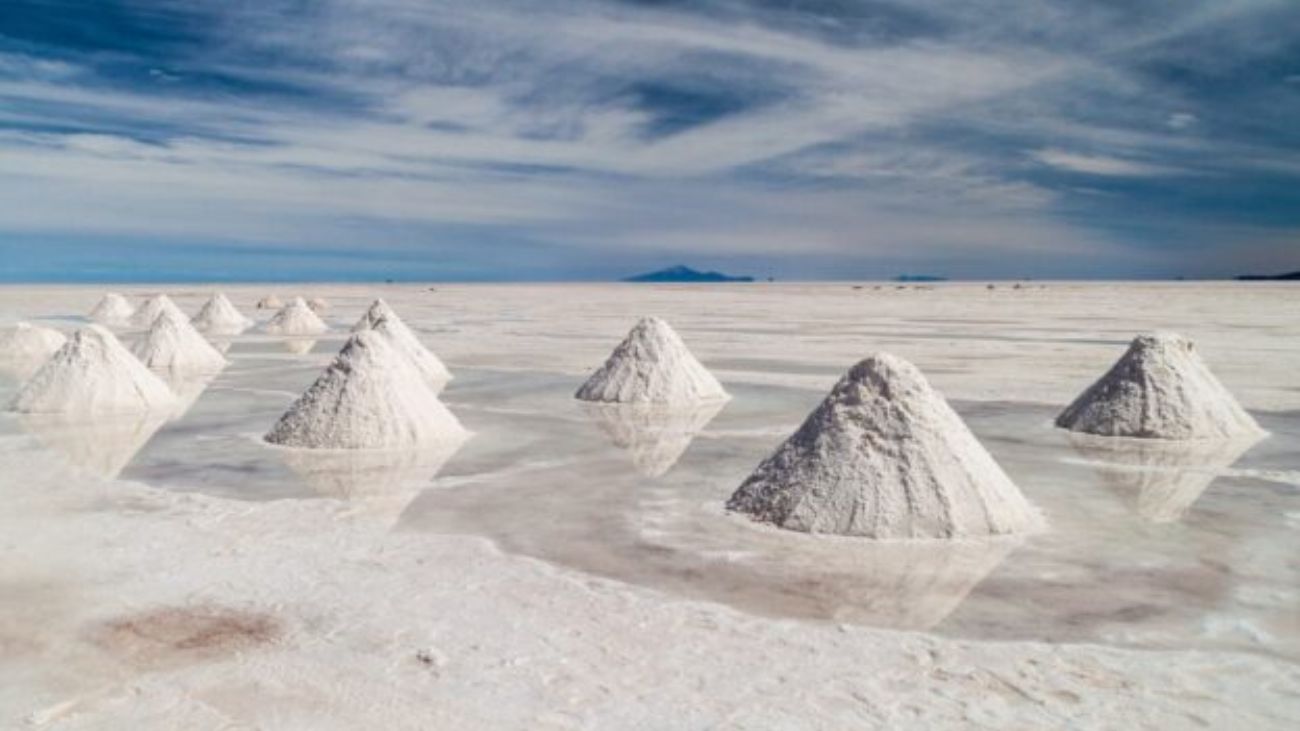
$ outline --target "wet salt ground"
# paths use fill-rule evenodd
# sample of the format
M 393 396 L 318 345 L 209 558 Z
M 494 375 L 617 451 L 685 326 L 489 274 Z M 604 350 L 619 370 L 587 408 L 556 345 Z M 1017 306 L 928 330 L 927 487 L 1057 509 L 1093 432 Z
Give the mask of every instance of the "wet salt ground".
M 460 369 L 443 397 L 476 436 L 454 453 L 388 454 L 344 458 L 268 448 L 256 439 L 315 377 L 342 340 L 332 333 L 302 355 L 269 338 L 239 338 L 228 352 L 234 364 L 213 381 L 181 419 L 129 428 L 129 439 L 111 439 L 101 431 L 64 426 L 52 436 L 9 414 L 0 419 L 0 438 L 27 439 L 27 449 L 60 449 L 68 459 L 165 489 L 202 492 L 240 500 L 343 498 L 397 529 L 486 536 L 506 551 L 693 599 L 721 602 L 758 614 L 917 629 L 959 637 L 1097 642 L 1142 647 L 1234 648 L 1297 657 L 1299 566 L 1294 558 L 1296 467 L 1300 414 L 1259 415 L 1273 435 L 1235 459 L 1232 453 L 1144 454 L 1077 441 L 1050 426 L 1056 407 L 1011 403 L 954 403 L 979 437 L 1051 522 L 1050 532 L 1020 540 L 887 544 L 794 534 L 759 527 L 721 510 L 727 495 L 821 398 L 820 391 L 727 383 L 736 398 L 719 411 L 671 418 L 582 405 L 570 398 L 578 380 L 554 374 Z M 7 400 L 16 384 L 3 381 L 0 398 Z

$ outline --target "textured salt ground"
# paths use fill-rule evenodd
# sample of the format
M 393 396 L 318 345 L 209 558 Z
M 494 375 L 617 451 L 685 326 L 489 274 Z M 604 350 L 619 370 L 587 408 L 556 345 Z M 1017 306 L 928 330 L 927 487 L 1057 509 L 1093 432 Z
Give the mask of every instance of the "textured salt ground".
M 39 522 L 57 527 L 48 544 L 107 550 L 38 553 L 49 576 L 18 576 L 6 596 L 22 599 L 10 614 L 20 629 L 1 639 L 6 648 L 57 649 L 66 637 L 157 608 L 202 606 L 207 597 L 234 612 L 289 614 L 286 634 L 237 658 L 140 676 L 96 655 L 86 665 L 22 663 L 17 672 L 27 684 L 0 683 L 0 709 L 51 699 L 38 716 L 62 727 L 149 726 L 150 712 L 175 714 L 197 728 L 254 717 L 264 725 L 329 727 L 326 712 L 350 725 L 389 721 L 392 727 L 457 724 L 504 727 L 559 721 L 621 726 L 662 722 L 664 708 L 687 708 L 699 725 L 776 725 L 814 720 L 826 726 L 868 725 L 881 719 L 949 725 L 981 721 L 1003 725 L 1133 726 L 1144 719 L 1162 728 L 1193 724 L 1189 712 L 1222 727 L 1285 727 L 1295 723 L 1292 666 L 1226 652 L 1139 653 L 1090 647 L 968 643 L 749 617 L 706 605 L 692 605 L 524 560 L 504 558 L 474 542 L 430 535 L 414 548 L 409 536 L 325 531 L 290 508 L 306 510 L 333 527 L 354 518 L 315 514 L 327 504 L 277 504 L 270 512 L 208 499 L 144 499 L 128 488 L 117 502 L 104 501 L 104 491 L 64 504 L 76 517 L 63 527 L 63 512 L 44 512 Z M 572 364 L 559 369 L 580 378 L 585 355 L 599 355 L 607 341 L 536 321 L 549 305 L 504 289 L 501 318 L 454 300 L 420 312 L 423 294 L 413 297 L 416 321 L 459 344 L 452 365 L 523 351 L 534 365 Z M 1260 484 L 1213 486 L 1179 526 L 1197 526 L 1199 537 L 1226 530 L 1222 517 L 1259 498 Z M 1012 391 L 1029 394 L 1044 384 L 1066 399 L 1090 377 L 1081 367 L 1073 384 L 1050 385 L 1073 365 L 1048 352 L 1043 369 L 1018 372 Z M 1266 532 L 1242 526 L 1232 530 L 1228 566 L 1255 565 Z M 845 320 L 824 322 L 825 342 L 798 333 L 802 358 L 838 360 L 836 330 L 854 327 Z M 966 393 L 979 393 L 986 375 L 936 351 L 930 357 Z M 1248 380 L 1222 375 L 1233 389 L 1286 395 L 1285 382 L 1269 380 L 1267 362 Z M 349 592 L 407 595 L 416 581 L 412 602 L 375 615 Z M 142 556 L 138 542 L 195 549 L 208 558 L 158 565 L 167 555 Z M 997 575 L 1018 564 L 1014 552 L 975 593 L 996 584 L 1011 608 L 1024 598 L 1027 584 L 1009 585 Z M 1218 373 L 1250 372 L 1251 334 L 1248 327 Z M 298 562 L 326 564 L 299 578 L 286 577 L 291 587 L 326 587 L 285 597 L 270 586 Z M 940 661 L 930 667 L 897 654 L 915 639 L 938 648 Z M 741 371 L 750 382 L 803 383 L 798 373 Z M 317 681 L 352 698 L 347 706 L 328 709 L 314 689 Z M 42 312 L 77 312 L 76 303 L 93 304 L 93 294 L 74 294 Z M 185 573 L 208 562 L 229 562 L 209 584 Z M 439 675 L 429 688 L 413 689 L 405 671 L 408 666 Z M 1177 319 L 1176 307 L 1153 297 L 1147 317 Z M 3 521 L 6 536 L 36 521 L 25 511 Z M 1250 312 L 1250 292 L 1213 327 L 1232 327 L 1235 313 Z M 508 337 L 510 348 L 498 340 L 472 347 L 470 338 L 482 329 Z M 1253 452 L 1265 451 L 1279 471 L 1288 463 L 1267 441 Z M 184 443 L 164 429 L 157 439 L 176 455 Z M 810 298 L 808 311 L 840 298 L 832 291 Z M 499 408 L 525 410 L 502 387 Z M 692 474 L 690 449 L 671 475 Z M 1025 424 L 1017 423 L 1004 444 L 1023 441 Z M 1092 351 L 1098 368 L 1113 358 L 1103 348 Z M 580 587 L 605 598 L 588 608 Z M 501 374 L 503 384 L 517 384 L 527 374 Z M 62 680 L 29 695 L 49 675 Z M 1093 585 L 1112 579 L 1097 565 Z M 111 681 L 93 684 L 107 662 Z M 656 296 L 623 305 L 640 311 Z M 1265 424 L 1277 438 L 1286 438 L 1275 420 Z M 1119 523 L 1123 512 L 1101 516 L 1102 523 Z M 68 498 L 41 488 L 39 500 Z M 754 427 L 722 425 L 729 432 L 755 432 Z M 1277 302 L 1254 313 L 1266 322 Z M 76 651 L 60 648 L 57 657 L 78 660 Z M 394 634 L 391 617 L 401 616 L 404 629 Z M 473 639 L 510 627 L 484 644 Z M 127 536 L 122 520 L 145 531 Z M 21 452 L 25 469 L 33 467 L 31 452 Z M 185 305 L 189 310 L 202 301 L 197 291 Z M 962 295 L 940 301 L 972 305 Z M 370 574 L 394 571 L 386 583 Z M 484 596 L 463 596 L 466 584 Z M 174 592 L 164 582 L 182 576 Z M 727 295 L 744 307 L 746 295 Z M 446 473 L 458 473 L 459 454 Z M 1069 306 L 1088 308 L 1087 296 Z M 50 548 L 41 537 L 33 551 Z M 807 385 L 824 391 L 827 380 Z M 1126 304 L 1143 300 L 1141 289 Z M 370 577 L 353 583 L 353 572 Z

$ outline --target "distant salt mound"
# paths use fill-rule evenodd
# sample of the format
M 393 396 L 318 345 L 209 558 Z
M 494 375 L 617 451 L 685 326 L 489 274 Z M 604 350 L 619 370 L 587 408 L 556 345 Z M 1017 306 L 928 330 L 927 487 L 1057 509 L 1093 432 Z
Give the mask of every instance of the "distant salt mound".
M 273 295 L 269 295 L 259 300 L 256 304 L 256 309 L 279 309 L 284 307 L 284 302 L 279 298 Z
M 38 326 L 25 322 L 19 322 L 13 327 L 0 332 L 0 364 L 14 371 L 25 371 L 37 366 L 47 360 L 67 342 L 66 336 L 54 329 Z
M 301 297 L 295 297 L 288 305 L 284 307 L 263 326 L 263 331 L 271 334 L 292 335 L 311 335 L 323 333 L 328 330 L 328 326 L 312 311 Z
M 401 319 L 381 298 L 376 300 L 353 328 L 353 332 L 372 330 L 385 336 L 398 351 L 405 355 L 435 390 L 440 390 L 453 376 L 440 359 L 424 346 L 418 338 Z
M 189 319 L 174 303 L 166 294 L 159 294 L 145 301 L 134 313 L 131 318 L 131 325 L 142 328 L 151 327 L 159 315 L 164 311 L 170 311 L 174 314 L 184 319 Z
M 308 307 L 314 312 L 321 315 L 329 309 L 327 301 L 321 298 L 316 297 L 307 300 Z
M 795 433 L 755 470 L 730 499 L 727 508 L 796 531 L 863 536 L 879 539 L 946 538 L 1024 533 L 1040 527 L 1041 517 L 955 413 L 915 366 L 900 358 L 882 352 L 855 364 Z
M 575 395 L 580 400 L 600 402 L 635 403 L 652 403 L 670 406 L 689 405 L 730 398 L 713 375 L 695 358 L 675 331 L 664 321 L 655 317 L 647 317 L 640 320 L 609 357 L 602 367 L 581 386 Z
M 163 310 L 144 338 L 137 342 L 132 350 L 142 363 L 151 368 L 191 373 L 214 373 L 223 369 L 227 364 L 226 360 L 190 323 L 188 319 L 170 310 Z
M 171 408 L 174 397 L 164 382 L 152 373 L 125 348 L 109 330 L 97 325 L 92 325 L 73 334 L 66 344 L 47 361 L 20 390 L 11 404 L 11 410 L 29 413 L 64 413 L 85 415 L 103 413 L 129 413 Z
M 215 293 L 191 321 L 195 328 L 202 332 L 214 335 L 226 335 L 239 334 L 254 324 L 253 320 L 243 315 L 223 293 Z
M 402 449 L 464 438 L 467 433 L 452 413 L 443 405 L 412 364 L 381 333 L 363 332 L 352 336 L 332 363 L 306 392 L 294 402 L 265 438 L 270 443 L 292 447 L 334 449 Z
M 1056 426 L 1072 431 L 1107 436 L 1176 440 L 1223 439 L 1257 436 L 1265 433 L 1212 373 L 1200 358 L 1190 340 L 1171 332 L 1136 336 L 1127 351 L 1107 373 L 1085 391 L 1057 417 Z
M 125 326 L 130 324 L 136 308 L 131 305 L 127 299 L 118 293 L 106 293 L 90 314 L 90 318 L 96 322 L 110 326 Z

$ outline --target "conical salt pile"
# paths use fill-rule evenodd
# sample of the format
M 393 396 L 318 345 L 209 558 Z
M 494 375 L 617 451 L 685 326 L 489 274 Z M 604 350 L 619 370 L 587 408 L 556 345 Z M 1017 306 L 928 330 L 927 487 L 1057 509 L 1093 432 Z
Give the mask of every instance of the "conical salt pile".
M 1262 435 L 1264 431 L 1215 377 L 1200 358 L 1190 340 L 1171 332 L 1136 336 L 1127 351 L 1106 374 L 1091 386 L 1057 417 L 1056 425 L 1068 430 L 1104 436 L 1147 438 L 1175 440 L 1236 438 Z
M 13 328 L 0 332 L 0 363 L 14 363 L 15 365 L 36 364 L 43 362 L 55 353 L 66 343 L 67 339 L 61 332 L 50 328 L 31 325 L 26 322 L 19 322 Z
M 124 326 L 130 324 L 135 309 L 124 296 L 116 293 L 106 293 L 90 314 L 90 318 L 96 322 L 111 326 Z
M 410 329 L 384 301 L 376 300 L 353 328 L 353 332 L 373 330 L 384 335 L 397 350 L 405 355 L 435 390 L 439 390 L 453 376 L 439 358 L 425 347 Z
M 170 408 L 174 398 L 166 384 L 139 362 L 117 339 L 111 332 L 101 326 L 92 325 L 73 334 L 66 344 L 47 361 L 19 391 L 11 405 L 14 411 L 33 413 L 70 413 L 79 414 L 136 412 Z
M 647 317 L 640 320 L 602 366 L 575 394 L 576 398 L 588 401 L 628 403 L 652 403 L 675 406 L 730 398 L 722 386 L 692 354 L 678 335 L 665 321 L 655 317 Z
M 139 307 L 131 317 L 131 326 L 146 328 L 150 327 L 161 313 L 165 310 L 170 311 L 182 318 L 189 319 L 172 301 L 166 294 L 159 294 L 149 299 Z
M 328 326 L 312 311 L 301 297 L 296 297 L 263 326 L 263 331 L 271 334 L 294 335 L 307 335 L 323 333 L 328 330 Z
M 256 303 L 256 309 L 279 309 L 285 306 L 282 300 L 274 295 L 270 295 L 263 298 Z
M 307 300 L 307 304 L 312 311 L 318 314 L 323 314 L 329 309 L 329 305 L 324 299 L 317 297 Z
M 374 332 L 363 332 L 352 336 L 332 363 L 306 392 L 294 402 L 265 438 L 268 442 L 291 447 L 337 449 L 399 449 L 465 438 L 466 432 L 454 415 L 446 409 L 415 368 L 384 336 Z
M 215 373 L 227 366 L 227 361 L 190 323 L 184 316 L 165 309 L 158 317 L 144 338 L 137 342 L 132 350 L 142 363 L 151 368 L 192 373 Z
M 1040 526 L 1041 517 L 955 413 L 913 364 L 883 352 L 855 364 L 792 436 L 764 461 L 730 498 L 728 508 L 787 529 L 878 538 L 950 538 L 1027 532 Z
M 215 293 L 191 321 L 195 328 L 202 332 L 215 335 L 232 334 L 238 334 L 254 324 L 253 320 L 241 314 L 223 293 Z

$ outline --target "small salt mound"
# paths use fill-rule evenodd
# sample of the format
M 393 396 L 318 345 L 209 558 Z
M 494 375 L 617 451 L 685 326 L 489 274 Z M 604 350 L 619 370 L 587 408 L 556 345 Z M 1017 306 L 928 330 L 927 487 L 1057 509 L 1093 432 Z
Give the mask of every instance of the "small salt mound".
M 328 330 L 328 326 L 312 311 L 301 297 L 297 297 L 278 312 L 262 328 L 265 333 L 288 335 L 309 335 L 322 333 Z
M 353 328 L 353 332 L 373 330 L 385 336 L 396 349 L 406 356 L 435 390 L 439 390 L 453 377 L 442 361 L 422 344 L 418 338 L 387 304 L 382 299 L 376 300 Z
M 254 324 L 252 320 L 241 314 L 224 294 L 216 292 L 193 319 L 192 324 L 199 330 L 206 333 L 219 335 L 224 334 L 238 334 Z
M 352 336 L 332 363 L 306 392 L 294 402 L 265 438 L 268 442 L 291 447 L 337 449 L 401 449 L 465 438 L 467 433 L 452 413 L 447 410 L 411 363 L 384 336 L 374 332 L 363 332 Z
M 0 363 L 13 365 L 20 370 L 42 363 L 54 354 L 66 343 L 67 339 L 62 333 L 54 329 L 32 325 L 26 322 L 19 322 L 13 328 L 0 332 Z
M 580 387 L 574 397 L 585 401 L 631 403 L 653 403 L 667 405 L 687 405 L 730 398 L 713 375 L 695 358 L 675 331 L 664 321 L 655 317 L 646 317 L 639 321 L 596 373 Z
M 956 414 L 913 364 L 883 352 L 855 364 L 792 436 L 765 460 L 730 498 L 727 507 L 789 530 L 863 536 L 880 539 L 913 538 L 950 538 L 1020 533 L 1039 527 L 1040 516 Z
M 136 327 L 146 328 L 151 327 L 159 315 L 164 311 L 170 311 L 181 318 L 188 319 L 184 312 L 180 310 L 166 294 L 159 294 L 147 300 L 136 310 L 131 319 L 131 324 Z
M 323 299 L 318 297 L 307 300 L 307 304 L 312 311 L 318 314 L 322 314 L 329 309 L 328 303 Z
M 90 313 L 90 318 L 96 322 L 111 326 L 124 326 L 130 324 L 135 309 L 124 296 L 116 293 L 107 293 Z
M 185 317 L 170 310 L 163 310 L 144 338 L 137 342 L 132 350 L 142 363 L 151 368 L 193 373 L 215 373 L 227 366 L 227 361 L 190 323 Z
M 100 413 L 127 413 L 169 408 L 175 398 L 164 382 L 152 373 L 125 348 L 109 330 L 97 325 L 92 325 L 73 334 L 66 344 L 47 361 L 20 390 L 11 404 L 11 410 L 30 413 L 70 413 L 82 415 Z
M 1116 364 L 1057 417 L 1056 425 L 1067 430 L 1105 436 L 1147 438 L 1175 440 L 1236 438 L 1261 435 L 1265 433 L 1212 373 L 1200 358 L 1190 340 L 1171 332 L 1137 336 Z
M 256 309 L 279 309 L 284 307 L 284 302 L 279 298 L 273 295 L 270 295 L 259 300 L 256 305 Z

